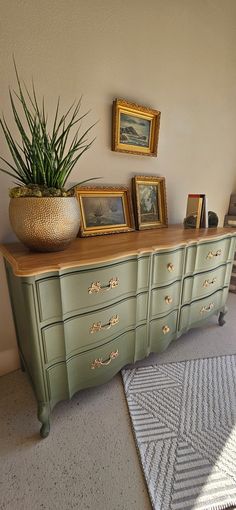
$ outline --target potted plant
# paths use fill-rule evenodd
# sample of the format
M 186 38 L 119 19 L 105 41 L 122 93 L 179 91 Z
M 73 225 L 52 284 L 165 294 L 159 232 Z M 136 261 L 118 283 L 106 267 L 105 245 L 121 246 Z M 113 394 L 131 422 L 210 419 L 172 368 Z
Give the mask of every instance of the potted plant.
M 17 92 L 9 91 L 11 107 L 15 124 L 20 136 L 20 142 L 14 139 L 4 117 L 0 120 L 0 124 L 12 157 L 12 163 L 1 157 L 0 158 L 5 167 L 0 170 L 13 177 L 17 186 L 10 190 L 9 216 L 12 227 L 18 238 L 31 249 L 38 251 L 59 251 L 65 249 L 78 232 L 79 224 L 79 207 L 75 192 L 76 186 L 69 189 L 65 188 L 68 179 L 74 167 L 83 153 L 89 149 L 94 140 L 88 142 L 87 137 L 94 124 L 81 133 L 81 121 L 88 114 L 80 115 L 81 98 L 77 104 L 73 104 L 64 114 L 60 115 L 60 99 L 58 101 L 50 130 L 48 126 L 48 120 L 45 110 L 44 99 L 40 107 L 33 84 L 31 93 L 24 85 L 23 89 L 14 61 L 17 82 Z M 87 179 L 84 183 L 93 179 Z

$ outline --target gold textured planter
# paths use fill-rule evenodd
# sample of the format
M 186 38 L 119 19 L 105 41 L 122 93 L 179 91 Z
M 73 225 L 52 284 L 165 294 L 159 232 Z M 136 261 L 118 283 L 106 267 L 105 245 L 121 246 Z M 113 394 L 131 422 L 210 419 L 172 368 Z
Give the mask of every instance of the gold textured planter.
M 9 214 L 11 225 L 16 235 L 20 241 L 32 250 L 42 252 L 61 251 L 65 249 L 68 245 L 77 235 L 79 228 L 79 222 L 80 218 L 78 201 L 76 197 L 22 197 L 18 198 L 10 198 Z

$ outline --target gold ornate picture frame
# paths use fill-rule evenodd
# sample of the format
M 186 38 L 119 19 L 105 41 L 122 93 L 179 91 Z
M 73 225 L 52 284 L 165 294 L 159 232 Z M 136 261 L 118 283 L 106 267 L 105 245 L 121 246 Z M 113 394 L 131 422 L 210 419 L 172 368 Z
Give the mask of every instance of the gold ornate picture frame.
M 124 232 L 128 232 L 134 230 L 133 212 L 129 190 L 127 187 L 121 186 L 114 186 L 91 187 L 78 187 L 76 193 L 80 208 L 81 216 L 81 221 L 79 235 L 83 237 L 107 234 Z
M 168 227 L 167 209 L 166 194 L 165 179 L 164 177 L 144 176 L 134 176 L 132 181 L 136 227 L 140 230 L 165 227 Z
M 153 156 L 157 156 L 158 140 L 159 136 L 160 120 L 161 112 L 150 108 L 139 105 L 135 103 L 131 103 L 123 99 L 114 99 L 113 104 L 112 141 L 112 150 L 115 151 L 139 155 Z

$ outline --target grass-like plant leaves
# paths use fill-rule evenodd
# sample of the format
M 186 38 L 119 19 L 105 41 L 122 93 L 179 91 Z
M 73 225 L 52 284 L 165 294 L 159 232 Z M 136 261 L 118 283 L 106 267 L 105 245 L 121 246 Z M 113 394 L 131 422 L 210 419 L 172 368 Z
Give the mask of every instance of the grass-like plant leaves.
M 18 88 L 17 92 L 9 90 L 10 102 L 14 120 L 20 136 L 20 141 L 16 141 L 13 137 L 4 116 L 0 121 L 0 125 L 4 134 L 13 162 L 8 161 L 0 156 L 1 161 L 6 164 L 6 168 L 0 168 L 0 170 L 14 178 L 18 185 L 37 185 L 52 188 L 63 188 L 79 158 L 90 148 L 95 139 L 88 141 L 87 136 L 95 124 L 92 125 L 81 134 L 81 123 L 88 112 L 80 116 L 81 98 L 77 104 L 72 104 L 65 114 L 60 115 L 60 97 L 58 99 L 50 133 L 43 100 L 40 108 L 33 83 L 31 93 L 26 86 L 22 87 L 15 62 L 14 63 Z M 94 179 L 86 179 L 84 183 Z

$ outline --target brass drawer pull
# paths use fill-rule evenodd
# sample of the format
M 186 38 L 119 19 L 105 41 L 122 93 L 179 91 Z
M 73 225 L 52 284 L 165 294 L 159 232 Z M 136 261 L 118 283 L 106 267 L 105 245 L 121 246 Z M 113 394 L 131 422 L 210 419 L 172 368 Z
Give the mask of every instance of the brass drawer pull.
M 173 263 L 168 263 L 167 266 L 167 268 L 169 272 L 173 272 L 175 269 L 175 267 Z
M 167 304 L 171 304 L 173 302 L 173 298 L 170 296 L 166 296 L 165 299 L 165 303 Z
M 205 280 L 203 284 L 203 287 L 206 288 L 207 288 L 212 285 L 216 283 L 217 280 L 215 276 L 212 280 L 208 279 Z
M 91 369 L 100 368 L 98 367 L 104 366 L 108 366 L 111 362 L 113 360 L 119 356 L 119 354 L 118 349 L 115 351 L 111 352 L 108 359 L 103 361 L 102 358 L 98 358 L 93 361 L 91 365 Z
M 206 257 L 208 260 L 213 258 L 216 257 L 220 256 L 222 253 L 222 249 L 217 250 L 216 252 L 210 251 L 207 255 Z
M 170 327 L 167 325 L 165 325 L 162 327 L 162 331 L 164 335 L 169 333 L 170 331 Z
M 112 278 L 109 280 L 109 284 L 106 286 L 102 286 L 101 282 L 100 281 L 94 282 L 92 282 L 90 287 L 88 289 L 88 293 L 90 294 L 97 293 L 101 292 L 108 291 L 115 288 L 119 285 L 119 281 L 118 277 L 114 277 L 116 278 Z
M 96 333 L 104 329 L 107 330 L 108 330 L 113 326 L 117 325 L 119 322 L 119 317 L 120 316 L 116 315 L 112 317 L 111 317 L 107 324 L 102 325 L 101 321 L 94 323 L 93 324 L 90 328 L 90 334 Z
M 200 313 L 210 312 L 215 306 L 215 304 L 213 303 L 209 303 L 211 304 L 202 307 L 200 311 Z

